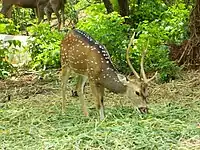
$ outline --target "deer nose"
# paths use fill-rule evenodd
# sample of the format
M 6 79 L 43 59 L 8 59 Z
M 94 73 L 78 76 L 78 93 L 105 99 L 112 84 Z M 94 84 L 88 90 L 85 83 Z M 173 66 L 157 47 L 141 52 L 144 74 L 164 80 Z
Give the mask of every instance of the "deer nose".
M 148 107 L 140 107 L 138 108 L 141 113 L 144 114 L 148 113 Z

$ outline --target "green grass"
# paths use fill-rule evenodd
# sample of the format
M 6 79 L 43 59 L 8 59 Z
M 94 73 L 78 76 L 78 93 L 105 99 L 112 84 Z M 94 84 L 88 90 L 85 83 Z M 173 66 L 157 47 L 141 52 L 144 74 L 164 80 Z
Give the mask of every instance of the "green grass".
M 200 149 L 200 128 L 198 128 L 198 123 L 200 123 L 200 99 L 199 93 L 200 89 L 198 85 L 187 87 L 188 84 L 182 84 L 187 81 L 176 81 L 178 82 L 162 85 L 156 85 L 151 91 L 150 114 L 141 114 L 133 108 L 128 100 L 123 100 L 120 96 L 109 93 L 106 94 L 105 102 L 106 108 L 106 118 L 102 121 L 99 120 L 98 111 L 94 107 L 89 89 L 86 91 L 87 95 L 90 117 L 86 118 L 81 111 L 79 99 L 70 97 L 69 98 L 64 116 L 61 113 L 61 98 L 58 90 L 52 91 L 49 90 L 40 94 L 30 95 L 28 99 L 24 99 L 24 94 L 18 95 L 17 94 L 20 90 L 13 96 L 12 100 L 6 103 L 1 103 L 0 114 L 0 144 L 2 149 L 11 150 L 27 150 L 53 149 L 57 150 L 68 149 L 89 149 L 87 150 L 96 149 L 116 150 L 127 149 L 141 149 L 150 150 L 159 149 L 163 150 L 176 149 L 186 150 L 196 149 L 196 150 Z

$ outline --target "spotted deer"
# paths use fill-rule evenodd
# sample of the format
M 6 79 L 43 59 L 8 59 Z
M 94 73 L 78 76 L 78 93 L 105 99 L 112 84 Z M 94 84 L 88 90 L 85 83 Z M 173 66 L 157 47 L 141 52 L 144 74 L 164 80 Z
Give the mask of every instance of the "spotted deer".
M 62 110 L 64 113 L 66 96 L 65 97 L 66 83 L 68 80 L 71 70 L 80 75 L 77 90 L 81 103 L 84 114 L 88 117 L 88 112 L 84 100 L 84 96 L 83 89 L 85 84 L 88 79 L 91 90 L 96 100 L 97 106 L 99 110 L 101 120 L 104 119 L 104 103 L 103 105 L 104 89 L 106 88 L 110 91 L 123 94 L 136 103 L 141 113 L 145 113 L 148 111 L 147 104 L 147 100 L 148 94 L 147 89 L 148 83 L 155 78 L 156 74 L 151 78 L 147 80 L 143 66 L 145 53 L 143 53 L 141 60 L 141 78 L 135 70 L 131 64 L 129 58 L 129 54 L 128 54 L 134 38 L 134 34 L 132 37 L 128 46 L 127 51 L 127 59 L 128 63 L 136 78 L 137 79 L 128 79 L 123 75 L 118 73 L 118 72 L 113 65 L 110 57 L 108 52 L 106 48 L 91 37 L 86 33 L 82 31 L 77 29 L 72 29 L 65 37 L 61 43 L 61 64 L 62 68 L 61 77 L 62 99 L 63 97 L 62 106 Z M 137 94 L 140 97 L 139 100 L 136 97 Z

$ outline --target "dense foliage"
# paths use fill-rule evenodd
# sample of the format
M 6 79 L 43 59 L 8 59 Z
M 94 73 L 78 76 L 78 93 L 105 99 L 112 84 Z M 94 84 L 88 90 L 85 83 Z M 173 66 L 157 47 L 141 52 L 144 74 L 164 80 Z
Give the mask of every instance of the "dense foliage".
M 8 63 L 6 59 L 8 54 L 8 49 L 7 49 L 4 47 L 0 47 L 0 78 L 4 78 L 8 76 L 10 74 L 8 73 L 12 71 L 12 65 L 9 63 Z M 3 45 L 3 43 L 0 39 L 0 45 Z
M 11 73 L 17 69 L 18 65 L 16 65 L 17 58 L 16 54 L 17 55 L 19 51 L 19 47 L 21 47 L 21 42 L 17 40 L 12 40 L 4 41 L 0 40 L 0 46 L 1 44 L 0 51 L 0 78 L 4 78 L 3 79 L 11 75 Z
M 19 32 L 19 26 L 16 26 L 13 21 L 13 20 L 7 18 L 3 18 L 5 17 L 1 14 L 0 15 L 0 34 L 18 34 Z
M 1 40 L 0 41 L 0 78 L 5 78 L 9 76 L 14 70 L 15 72 L 15 68 L 12 64 L 10 58 L 16 53 L 17 49 L 16 47 L 21 46 L 21 42 L 16 40 L 5 41 Z M 19 27 L 14 24 L 13 20 L 6 18 L 1 14 L 0 15 L 0 34 L 19 34 Z
M 52 32 L 50 26 L 47 24 L 39 24 L 41 25 L 31 27 L 28 29 L 29 31 L 32 35 L 28 42 L 27 50 L 30 52 L 32 60 L 30 63 L 31 67 L 34 69 L 44 70 L 52 68 L 56 68 L 60 67 L 60 43 L 64 35 L 56 30 Z
M 147 65 L 149 70 L 153 69 L 160 70 L 161 78 L 162 80 L 166 81 L 170 78 L 173 77 L 171 78 L 177 77 L 177 71 L 181 69 L 175 65 L 175 63 L 169 60 L 169 50 L 167 46 L 165 46 L 169 43 L 175 43 L 179 44 L 182 41 L 187 38 L 187 25 L 188 21 L 189 11 L 186 9 L 184 4 L 180 4 L 175 6 L 170 7 L 164 12 L 160 15 L 160 17 L 151 22 L 146 20 L 140 23 L 137 28 L 138 34 L 139 32 L 138 45 L 137 50 L 143 50 L 144 48 L 143 44 L 148 42 L 148 58 Z

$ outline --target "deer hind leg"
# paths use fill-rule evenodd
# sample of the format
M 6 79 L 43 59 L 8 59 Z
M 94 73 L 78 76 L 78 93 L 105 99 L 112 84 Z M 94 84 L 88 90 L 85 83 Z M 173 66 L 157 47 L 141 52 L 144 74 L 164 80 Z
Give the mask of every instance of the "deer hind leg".
M 13 5 L 7 5 L 3 4 L 3 6 L 0 12 L 1 13 L 6 17 L 11 18 L 12 6 Z
M 79 96 L 80 102 L 81 100 L 81 105 L 84 115 L 87 116 L 89 115 L 87 109 L 84 99 L 84 87 L 86 82 L 88 78 L 89 77 L 83 76 L 80 75 L 79 80 L 77 86 L 77 91 Z
M 60 30 L 61 24 L 61 18 L 59 13 L 59 9 L 58 6 L 59 8 L 58 3 L 57 5 L 54 1 L 50 1 L 52 8 L 54 12 L 55 13 L 58 20 L 58 30 Z
M 61 16 L 62 14 L 63 27 L 65 26 L 65 21 L 64 10 L 65 4 L 63 4 L 65 3 L 61 4 Z
M 104 106 L 103 101 L 104 91 L 104 87 L 102 87 L 102 86 L 95 83 L 90 83 L 91 89 L 94 96 L 96 98 L 97 108 L 99 111 L 100 116 L 100 120 L 103 120 L 104 118 Z
M 45 5 L 44 11 L 47 16 L 47 19 L 50 25 L 51 20 L 51 16 L 53 12 L 52 8 L 51 7 L 50 3 L 48 3 L 46 7 Z
M 69 68 L 64 67 L 62 68 L 61 77 L 61 85 L 62 99 L 62 113 L 64 113 L 65 107 L 66 97 L 65 93 L 66 89 L 66 82 L 68 81 L 70 73 L 71 72 Z
M 58 19 L 58 30 L 60 30 L 61 26 L 61 18 L 58 10 L 56 11 L 54 11 Z
M 79 86 L 82 82 L 82 77 L 80 75 L 77 77 L 77 81 L 76 85 L 75 90 L 72 90 L 72 97 L 78 97 L 78 93 L 77 93 Z
M 42 5 L 38 7 L 38 15 L 39 19 L 38 20 L 38 24 L 42 23 L 40 22 L 44 20 L 44 6 Z

